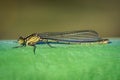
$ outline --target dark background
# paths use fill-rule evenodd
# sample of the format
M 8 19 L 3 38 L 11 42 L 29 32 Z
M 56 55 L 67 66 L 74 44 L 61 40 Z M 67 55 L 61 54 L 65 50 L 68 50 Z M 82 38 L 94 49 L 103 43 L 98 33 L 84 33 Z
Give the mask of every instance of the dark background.
M 15 39 L 19 37 L 17 36 L 23 35 L 23 36 L 36 32 L 47 32 L 66 31 L 76 30 L 91 29 L 96 31 L 103 37 L 120 37 L 120 0 L 32 0 L 2 0 L 4 1 L 0 1 L 0 39 Z

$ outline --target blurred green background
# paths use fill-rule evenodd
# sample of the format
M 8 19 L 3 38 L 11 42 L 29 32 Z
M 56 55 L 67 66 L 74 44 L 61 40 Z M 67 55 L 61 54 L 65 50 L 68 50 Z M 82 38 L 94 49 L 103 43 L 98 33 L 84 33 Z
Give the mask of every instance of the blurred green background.
M 35 32 L 47 32 L 66 31 L 77 30 L 90 29 L 95 30 L 103 37 L 120 37 L 120 13 L 120 4 L 119 6 L 120 1 L 118 0 L 32 0 L 2 0 L 0 2 L 0 39 L 15 39 L 19 37 L 17 36 L 24 35 L 24 36 Z

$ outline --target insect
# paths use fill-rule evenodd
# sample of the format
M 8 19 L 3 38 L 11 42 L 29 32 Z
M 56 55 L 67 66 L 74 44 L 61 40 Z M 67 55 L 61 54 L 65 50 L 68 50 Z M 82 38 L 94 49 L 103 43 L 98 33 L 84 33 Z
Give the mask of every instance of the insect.
M 19 42 L 20 46 L 17 46 L 13 48 L 25 47 L 26 45 L 31 46 L 35 47 L 34 48 L 33 51 L 35 55 L 36 45 L 37 43 L 41 42 L 45 42 L 48 46 L 52 47 L 54 47 L 50 45 L 49 40 L 56 41 L 54 42 L 61 43 L 67 42 L 70 43 L 94 43 L 96 42 L 102 44 L 100 43 L 105 44 L 109 43 L 109 40 L 107 39 L 102 39 L 96 31 L 92 30 L 77 30 L 79 31 L 74 31 L 58 32 L 50 32 L 38 33 L 34 33 L 25 37 L 20 36 L 18 39 L 18 44 Z

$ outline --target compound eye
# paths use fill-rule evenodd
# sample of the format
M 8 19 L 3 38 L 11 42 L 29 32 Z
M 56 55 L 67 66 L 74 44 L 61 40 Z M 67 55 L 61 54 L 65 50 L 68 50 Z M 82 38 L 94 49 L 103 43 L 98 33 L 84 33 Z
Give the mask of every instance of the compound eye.
M 20 44 L 24 44 L 24 42 L 25 42 L 23 37 L 21 35 L 18 39 L 18 43 Z
M 23 39 L 24 39 L 21 35 L 18 39 L 18 40 Z

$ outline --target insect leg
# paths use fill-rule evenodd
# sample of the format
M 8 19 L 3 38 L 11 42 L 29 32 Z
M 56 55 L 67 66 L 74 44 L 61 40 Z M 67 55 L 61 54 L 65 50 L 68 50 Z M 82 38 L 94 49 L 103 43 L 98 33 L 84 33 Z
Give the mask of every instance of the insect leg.
M 33 44 L 34 49 L 33 50 L 35 56 L 35 54 L 36 46 L 34 45 Z
M 15 48 L 26 47 L 24 46 L 26 45 L 22 45 L 20 46 L 12 47 Z
M 52 48 L 54 47 L 50 45 L 47 39 L 45 39 L 45 43 L 50 47 Z
M 33 46 L 33 51 L 35 56 L 36 46 L 35 44 L 37 43 L 31 42 L 28 43 L 29 46 Z

